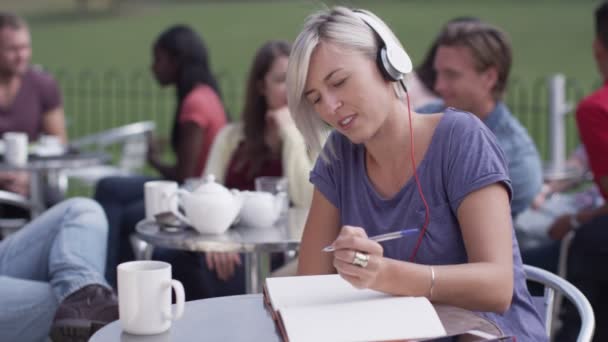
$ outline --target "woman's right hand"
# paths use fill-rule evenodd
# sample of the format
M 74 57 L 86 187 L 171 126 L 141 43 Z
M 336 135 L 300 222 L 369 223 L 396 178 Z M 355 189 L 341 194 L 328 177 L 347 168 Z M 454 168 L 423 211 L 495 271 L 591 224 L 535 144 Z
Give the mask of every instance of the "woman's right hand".
M 269 110 L 266 115 L 267 119 L 274 123 L 278 127 L 284 127 L 291 124 L 294 124 L 293 120 L 289 111 L 288 107 L 283 107 L 278 109 L 273 110 Z
M 241 264 L 240 254 L 236 253 L 212 252 L 205 253 L 207 267 L 211 270 L 215 270 L 218 276 L 221 280 L 226 281 L 232 278 L 236 267 Z

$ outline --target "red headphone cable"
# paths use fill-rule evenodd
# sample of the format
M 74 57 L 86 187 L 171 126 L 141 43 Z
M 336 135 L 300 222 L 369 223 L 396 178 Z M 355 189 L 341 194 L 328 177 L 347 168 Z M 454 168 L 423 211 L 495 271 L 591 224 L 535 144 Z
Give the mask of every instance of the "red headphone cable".
M 401 84 L 405 92 L 407 101 L 409 123 L 410 133 L 410 146 L 411 158 L 414 174 L 415 179 L 420 196 L 425 207 L 425 221 L 421 231 L 418 237 L 416 244 L 412 253 L 410 257 L 410 262 L 414 262 L 418 250 L 421 244 L 425 234 L 429 222 L 430 216 L 430 212 L 429 207 L 424 196 L 417 172 L 417 168 L 415 160 L 414 151 L 413 131 L 411 110 L 410 105 L 409 93 L 408 93 L 403 80 L 402 79 Z

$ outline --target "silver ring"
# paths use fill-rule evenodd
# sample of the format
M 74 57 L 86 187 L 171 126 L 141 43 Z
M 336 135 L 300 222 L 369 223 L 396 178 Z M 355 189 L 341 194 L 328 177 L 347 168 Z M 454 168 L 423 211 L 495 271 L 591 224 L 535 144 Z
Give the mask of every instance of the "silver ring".
M 352 264 L 360 267 L 365 268 L 368 264 L 370 256 L 368 254 L 361 252 L 356 251 L 353 259 Z

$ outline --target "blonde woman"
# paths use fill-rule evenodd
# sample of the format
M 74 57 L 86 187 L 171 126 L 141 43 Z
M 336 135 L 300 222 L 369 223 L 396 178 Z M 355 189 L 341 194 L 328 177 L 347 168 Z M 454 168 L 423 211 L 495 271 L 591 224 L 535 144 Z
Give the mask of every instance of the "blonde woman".
M 319 149 L 328 124 L 333 130 L 309 177 L 315 189 L 302 241 L 298 274 L 320 274 L 337 273 L 355 287 L 372 289 L 397 295 L 426 296 L 432 301 L 477 311 L 500 327 L 504 333 L 516 336 L 518 341 L 547 341 L 541 319 L 535 310 L 526 287 L 522 265 L 510 218 L 511 185 L 504 157 L 492 134 L 476 116 L 450 108 L 443 113 L 422 115 L 412 112 L 401 79 L 411 68 L 411 61 L 387 25 L 370 12 L 338 7 L 311 15 L 292 47 L 287 74 L 288 104 L 297 125 L 312 149 Z M 406 228 L 419 228 L 419 235 L 379 243 L 367 237 Z M 321 251 L 327 244 L 336 248 L 333 254 Z

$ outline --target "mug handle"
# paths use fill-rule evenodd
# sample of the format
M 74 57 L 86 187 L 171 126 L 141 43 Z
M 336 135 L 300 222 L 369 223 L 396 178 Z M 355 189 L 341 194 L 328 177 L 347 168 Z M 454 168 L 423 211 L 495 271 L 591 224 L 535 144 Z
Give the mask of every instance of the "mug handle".
M 169 286 L 172 287 L 175 293 L 176 301 L 175 307 L 170 314 L 166 314 L 166 319 L 172 320 L 174 321 L 181 318 L 183 314 L 184 310 L 185 302 L 185 293 L 184 288 L 181 282 L 177 280 L 171 279 Z

